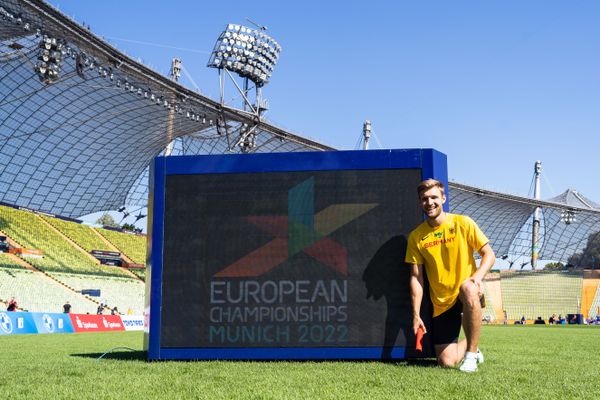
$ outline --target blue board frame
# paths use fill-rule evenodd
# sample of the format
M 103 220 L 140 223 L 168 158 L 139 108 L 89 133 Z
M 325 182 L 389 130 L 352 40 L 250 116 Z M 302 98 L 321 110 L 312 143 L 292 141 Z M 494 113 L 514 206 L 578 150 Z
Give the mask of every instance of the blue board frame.
M 144 338 L 144 350 L 148 351 L 148 360 L 191 359 L 269 360 L 286 359 L 380 359 L 382 347 L 372 347 L 285 348 L 281 347 L 265 348 L 160 348 L 162 294 L 162 284 L 165 199 L 165 189 L 166 177 L 170 175 L 272 172 L 394 169 L 420 169 L 422 179 L 434 178 L 442 182 L 447 187 L 448 179 L 447 158 L 445 154 L 433 149 L 391 149 L 386 150 L 243 154 L 225 155 L 185 156 L 155 157 L 150 169 L 148 235 L 148 253 L 146 279 L 146 324 Z M 394 347 L 391 351 L 392 358 L 401 359 L 405 356 L 405 347 Z M 443 207 L 448 212 L 449 201 Z

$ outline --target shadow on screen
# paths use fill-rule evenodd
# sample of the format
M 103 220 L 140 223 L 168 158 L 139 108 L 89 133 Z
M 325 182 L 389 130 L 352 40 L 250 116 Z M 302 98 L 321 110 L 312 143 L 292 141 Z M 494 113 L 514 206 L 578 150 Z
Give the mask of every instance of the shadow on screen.
M 415 352 L 415 338 L 412 328 L 412 311 L 410 293 L 410 265 L 404 262 L 407 244 L 406 236 L 401 235 L 392 237 L 379 248 L 363 272 L 363 278 L 367 291 L 367 299 L 371 298 L 377 302 L 384 296 L 387 306 L 387 311 L 385 323 L 385 331 L 381 359 L 386 360 L 391 359 L 393 346 L 406 346 L 405 358 L 426 357 L 432 354 L 427 350 L 428 340 L 424 345 L 424 350 L 423 354 Z M 426 311 L 427 305 L 425 300 L 422 309 Z

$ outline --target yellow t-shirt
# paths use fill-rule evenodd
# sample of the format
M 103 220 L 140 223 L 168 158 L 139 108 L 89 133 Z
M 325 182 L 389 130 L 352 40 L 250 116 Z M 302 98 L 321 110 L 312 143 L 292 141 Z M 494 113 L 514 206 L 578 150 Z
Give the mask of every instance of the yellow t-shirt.
M 434 309 L 433 316 L 438 316 L 452 307 L 458 297 L 461 283 L 472 275 L 476 270 L 476 266 L 473 252 L 479 250 L 490 241 L 471 218 L 462 215 L 446 213 L 446 220 L 440 226 L 433 228 L 425 221 L 409 234 L 405 263 L 424 265 L 429 283 L 429 289 Z

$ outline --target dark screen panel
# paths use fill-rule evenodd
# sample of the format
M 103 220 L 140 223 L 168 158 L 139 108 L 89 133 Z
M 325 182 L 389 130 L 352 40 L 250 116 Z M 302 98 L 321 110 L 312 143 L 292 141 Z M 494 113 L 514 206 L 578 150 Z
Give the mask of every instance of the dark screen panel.
M 407 235 L 421 220 L 415 189 L 421 178 L 421 171 L 410 169 L 359 170 L 173 175 L 166 177 L 164 229 L 161 348 L 225 347 L 339 347 L 404 346 L 412 320 L 407 267 L 403 262 Z

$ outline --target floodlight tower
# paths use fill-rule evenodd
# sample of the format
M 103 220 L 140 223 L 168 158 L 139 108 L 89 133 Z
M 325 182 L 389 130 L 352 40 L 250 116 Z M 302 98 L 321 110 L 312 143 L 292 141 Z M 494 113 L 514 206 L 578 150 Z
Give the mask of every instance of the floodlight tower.
M 178 82 L 179 79 L 181 75 L 181 70 L 182 64 L 181 59 L 177 58 L 173 58 L 172 61 L 170 73 L 171 78 L 174 82 Z
M 238 139 L 228 149 L 233 152 L 238 145 L 242 152 L 250 152 L 256 145 L 256 130 L 260 122 L 262 113 L 268 109 L 267 103 L 262 97 L 262 87 L 268 82 L 281 51 L 281 46 L 272 38 L 265 33 L 266 27 L 259 26 L 255 29 L 236 24 L 228 24 L 217 40 L 208 62 L 207 67 L 219 69 L 220 95 L 221 106 L 225 107 L 225 74 L 229 77 L 242 98 L 242 110 L 251 114 L 253 121 L 251 126 L 241 123 L 235 128 L 239 133 Z M 229 126 L 226 122 L 222 113 L 221 120 L 217 125 L 220 134 L 224 132 L 229 138 Z M 242 81 L 242 88 L 238 83 L 231 72 L 235 72 Z M 249 98 L 252 90 L 251 82 L 254 86 L 254 99 Z
M 540 216 L 540 207 L 536 206 L 534 212 L 533 218 L 532 241 L 532 247 L 531 260 L 532 270 L 536 270 L 539 248 L 539 238 Z M 535 162 L 534 171 L 535 182 L 534 193 L 534 198 L 539 201 L 540 197 L 540 186 L 541 164 L 539 160 Z
M 168 145 L 165 149 L 165 155 L 169 157 L 172 153 L 174 145 L 174 131 L 175 109 L 170 109 L 169 114 L 167 128 L 167 137 L 169 141 Z M 173 58 L 172 61 L 170 72 L 171 79 L 177 83 L 181 75 L 181 68 L 182 64 L 181 59 L 177 58 Z
M 363 148 L 364 150 L 368 150 L 369 146 L 369 141 L 371 134 L 371 124 L 370 120 L 366 120 L 363 124 Z

